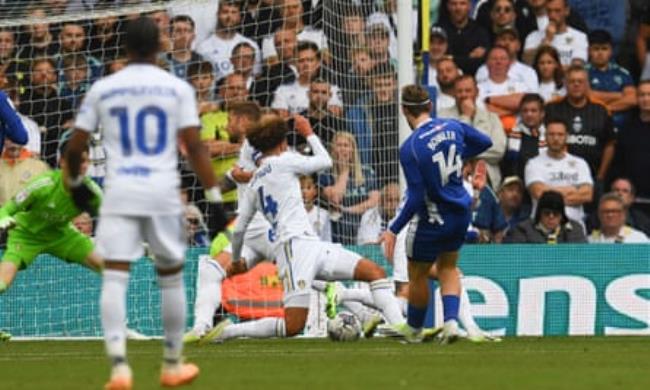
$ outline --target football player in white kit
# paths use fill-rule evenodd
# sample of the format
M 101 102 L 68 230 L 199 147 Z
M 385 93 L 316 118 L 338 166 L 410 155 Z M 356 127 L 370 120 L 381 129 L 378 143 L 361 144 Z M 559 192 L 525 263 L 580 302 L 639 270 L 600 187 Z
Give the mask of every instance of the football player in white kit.
M 200 372 L 196 365 L 182 362 L 182 339 L 186 318 L 186 301 L 182 272 L 186 244 L 179 187 L 180 179 L 177 170 L 178 141 L 184 143 L 189 160 L 206 190 L 206 198 L 212 202 L 221 202 L 221 194 L 206 151 L 199 138 L 200 124 L 195 97 L 190 85 L 155 65 L 159 46 L 159 30 L 150 18 L 142 17 L 130 22 L 125 35 L 125 47 L 130 64 L 124 69 L 95 83 L 87 93 L 75 123 L 75 131 L 66 150 L 70 167 L 73 198 L 83 204 L 84 192 L 79 173 L 80 156 L 92 133 L 100 126 L 104 133 L 104 143 L 107 153 L 107 172 L 105 180 L 105 198 L 100 210 L 100 218 L 97 232 L 98 250 L 105 259 L 100 307 L 106 350 L 112 362 L 112 374 L 104 389 L 132 389 L 132 373 L 126 359 L 125 323 L 126 311 L 126 295 L 130 264 L 143 255 L 142 241 L 148 243 L 154 255 L 161 292 L 162 319 L 164 331 L 164 350 L 160 381 L 163 386 L 174 387 L 190 383 Z
M 233 233 L 233 258 L 240 258 L 246 229 L 256 212 L 260 211 L 273 227 L 273 234 L 277 245 L 274 250 L 280 277 L 283 281 L 285 318 L 268 318 L 231 325 L 226 319 L 203 337 L 202 342 L 239 337 L 288 337 L 296 335 L 302 331 L 307 319 L 311 286 L 314 279 L 331 280 L 357 280 L 369 282 L 374 302 L 390 323 L 400 323 L 404 321 L 383 269 L 373 262 L 345 249 L 340 245 L 320 241 L 314 232 L 303 203 L 299 181 L 299 176 L 310 174 L 331 167 L 332 160 L 304 117 L 295 116 L 295 126 L 299 134 L 306 138 L 313 152 L 313 157 L 287 151 L 287 123 L 278 116 L 264 116 L 248 133 L 247 137 L 251 145 L 262 153 L 262 161 L 240 201 L 240 215 Z

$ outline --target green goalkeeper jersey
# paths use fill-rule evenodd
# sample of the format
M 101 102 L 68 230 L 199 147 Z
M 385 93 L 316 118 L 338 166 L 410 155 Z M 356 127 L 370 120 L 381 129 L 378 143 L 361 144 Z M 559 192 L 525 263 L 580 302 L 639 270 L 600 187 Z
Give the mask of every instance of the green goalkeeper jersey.
M 0 210 L 0 219 L 12 215 L 16 221 L 15 229 L 36 235 L 43 240 L 53 239 L 60 237 L 62 230 L 71 225 L 71 221 L 82 212 L 74 203 L 70 193 L 66 189 L 63 182 L 62 172 L 58 169 L 40 175 L 34 178 L 7 203 Z M 90 204 L 96 213 L 101 203 L 101 188 L 91 179 L 87 177 L 83 181 L 94 194 Z

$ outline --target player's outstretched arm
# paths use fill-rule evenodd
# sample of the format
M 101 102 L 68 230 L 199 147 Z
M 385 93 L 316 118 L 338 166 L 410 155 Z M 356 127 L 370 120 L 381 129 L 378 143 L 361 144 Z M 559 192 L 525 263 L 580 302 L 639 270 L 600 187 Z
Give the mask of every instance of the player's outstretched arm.
M 233 262 L 238 262 L 241 258 L 241 253 L 244 241 L 244 235 L 247 227 L 254 215 L 256 210 L 255 204 L 257 200 L 255 194 L 248 187 L 242 192 L 242 197 L 239 201 L 239 213 L 235 227 L 232 236 L 232 256 Z
M 7 95 L 4 92 L 0 91 L 0 122 L 4 123 L 6 131 L 5 135 L 12 141 L 17 144 L 24 145 L 28 142 L 28 134 L 20 118 L 9 102 Z
M 304 174 L 309 174 L 333 167 L 332 166 L 333 161 L 317 135 L 315 135 L 309 122 L 306 118 L 300 115 L 295 115 L 294 118 L 296 131 L 301 135 L 306 138 L 313 151 L 313 156 L 302 156 L 294 165 L 295 173 Z

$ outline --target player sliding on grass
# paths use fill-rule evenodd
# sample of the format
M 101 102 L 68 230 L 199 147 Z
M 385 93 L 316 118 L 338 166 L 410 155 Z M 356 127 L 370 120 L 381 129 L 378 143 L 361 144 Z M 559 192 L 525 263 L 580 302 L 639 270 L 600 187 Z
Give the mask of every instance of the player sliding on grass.
M 180 178 L 177 170 L 179 143 L 183 142 L 189 160 L 206 190 L 206 198 L 212 202 L 219 202 L 221 197 L 208 155 L 199 138 L 200 123 L 194 92 L 189 84 L 156 66 L 159 48 L 159 29 L 151 18 L 141 17 L 129 22 L 124 39 L 129 65 L 124 69 L 96 82 L 87 93 L 75 122 L 75 130 L 67 148 L 71 187 L 76 187 L 83 176 L 81 171 L 83 146 L 98 127 L 102 129 L 107 156 L 105 190 L 97 233 L 98 250 L 105 259 L 100 306 L 106 351 L 112 363 L 111 378 L 104 388 L 108 390 L 127 390 L 132 388 L 132 373 L 126 358 L 126 337 L 124 323 L 126 316 L 126 295 L 131 263 L 144 254 L 141 242 L 146 241 L 154 255 L 161 295 L 161 305 L 164 340 L 163 362 L 160 377 L 160 385 L 172 387 L 188 384 L 199 375 L 198 366 L 182 361 L 182 340 L 186 317 L 186 298 L 182 273 L 186 243 L 181 200 L 179 194 Z M 224 214 L 219 206 L 214 211 Z
M 86 266 L 95 271 L 100 271 L 102 267 L 102 259 L 93 251 L 94 245 L 90 238 L 77 230 L 72 224 L 72 220 L 84 211 L 96 216 L 101 200 L 101 190 L 90 178 L 84 177 L 78 188 L 86 195 L 83 208 L 78 207 L 72 197 L 68 183 L 70 175 L 67 159 L 62 157 L 60 161 L 61 170 L 54 170 L 40 175 L 34 178 L 8 202 L 0 210 L 0 230 L 8 230 L 7 248 L 0 263 L 0 293 L 6 291 L 12 283 L 18 271 L 23 270 L 30 266 L 39 254 L 47 253 L 65 261 Z M 85 176 L 89 163 L 87 147 L 82 154 L 80 173 Z M 65 133 L 58 148 L 62 153 L 67 144 L 69 133 Z M 8 339 L 10 335 L 4 331 L 0 338 Z
M 460 275 L 457 266 L 458 252 L 464 240 L 471 217 L 471 197 L 464 188 L 462 176 L 463 159 L 474 157 L 490 147 L 492 143 L 489 138 L 472 127 L 454 120 L 432 119 L 429 114 L 433 108 L 426 89 L 415 85 L 407 85 L 402 90 L 402 110 L 413 132 L 400 148 L 400 160 L 407 183 L 405 199 L 396 217 L 382 236 L 386 258 L 393 259 L 396 237 L 405 225 L 409 224 L 406 246 L 408 260 L 409 290 L 407 323 L 392 327 L 409 342 L 419 342 L 422 338 L 422 328 L 429 299 L 429 290 L 427 282 L 433 263 L 436 263 L 443 304 L 444 322 L 441 338 L 442 343 L 454 342 L 458 336 L 458 315 L 460 288 Z
M 241 256 L 245 230 L 258 209 L 271 224 L 278 244 L 275 249 L 275 257 L 284 288 L 285 318 L 269 318 L 232 325 L 226 320 L 218 325 L 203 338 L 204 342 L 214 339 L 220 340 L 235 337 L 289 337 L 299 334 L 306 324 L 312 281 L 316 278 L 326 280 L 359 280 L 369 282 L 375 304 L 391 324 L 404 322 L 397 303 L 392 293 L 390 282 L 386 279 L 384 270 L 376 264 L 336 244 L 321 242 L 314 232 L 303 203 L 300 187 L 299 177 L 331 167 L 332 160 L 305 118 L 296 116 L 295 123 L 297 132 L 306 138 L 313 151 L 314 156 L 305 156 L 287 151 L 287 123 L 278 116 L 266 116 L 249 131 L 247 137 L 251 145 L 262 153 L 262 160 L 240 202 L 240 214 L 233 235 L 233 258 L 238 260 Z

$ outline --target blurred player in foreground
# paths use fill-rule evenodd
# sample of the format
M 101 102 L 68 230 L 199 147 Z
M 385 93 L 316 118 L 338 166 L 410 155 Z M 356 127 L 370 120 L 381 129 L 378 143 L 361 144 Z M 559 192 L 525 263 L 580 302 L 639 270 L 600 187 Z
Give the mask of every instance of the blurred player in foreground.
M 82 155 L 91 133 L 99 127 L 103 129 L 107 158 L 104 201 L 101 207 L 97 233 L 98 249 L 105 259 L 100 306 L 106 349 L 112 364 L 111 378 L 104 388 L 111 390 L 132 388 L 132 373 L 126 358 L 126 339 L 125 335 L 126 299 L 130 264 L 144 254 L 141 243 L 147 241 L 154 255 L 161 295 L 162 317 L 164 332 L 164 350 L 160 382 L 162 386 L 174 387 L 190 383 L 199 375 L 199 367 L 182 361 L 182 339 L 186 317 L 186 299 L 182 274 L 186 242 L 183 224 L 183 210 L 179 192 L 180 180 L 177 170 L 178 143 L 183 142 L 189 160 L 206 190 L 206 200 L 220 203 L 221 197 L 208 155 L 199 138 L 200 124 L 195 97 L 191 86 L 155 65 L 159 47 L 159 29 L 150 18 L 141 17 L 128 24 L 124 41 L 129 63 L 126 68 L 95 83 L 87 93 L 75 122 L 75 131 L 67 148 L 70 176 L 68 183 L 79 204 L 86 200 L 80 192 Z
M 408 261 L 409 291 L 407 323 L 394 326 L 394 330 L 401 334 L 409 343 L 422 341 L 422 329 L 429 300 L 428 277 L 435 261 L 442 294 L 444 321 L 441 343 L 454 342 L 458 336 L 458 323 L 459 297 L 461 288 L 459 271 L 457 267 L 458 251 L 464 241 L 471 215 L 472 198 L 464 188 L 462 175 L 463 159 L 474 157 L 491 146 L 490 139 L 472 127 L 454 120 L 432 119 L 429 114 L 433 106 L 425 88 L 409 84 L 402 89 L 402 111 L 413 131 L 400 148 L 400 160 L 407 183 L 407 188 L 404 201 L 396 217 L 382 237 L 386 258 L 393 259 L 397 234 L 409 223 L 409 228 L 406 243 Z
M 314 232 L 303 203 L 300 187 L 299 177 L 331 167 L 332 161 L 319 139 L 313 132 L 307 120 L 299 116 L 295 117 L 295 126 L 298 133 L 306 138 L 313 152 L 313 156 L 305 156 L 287 151 L 287 123 L 278 116 L 267 116 L 249 131 L 247 137 L 251 145 L 263 154 L 261 162 L 241 200 L 240 213 L 233 235 L 233 259 L 240 259 L 246 228 L 256 212 L 260 211 L 272 226 L 277 245 L 274 256 L 278 264 L 280 278 L 283 279 L 285 318 L 269 318 L 232 325 L 227 320 L 219 324 L 204 337 L 206 341 L 213 339 L 219 340 L 234 337 L 288 337 L 298 335 L 303 329 L 307 319 L 311 287 L 313 279 L 332 280 L 359 280 L 368 282 L 376 305 L 391 324 L 404 322 L 396 300 L 392 294 L 390 282 L 386 279 L 384 270 L 373 262 L 345 249 L 339 245 L 320 241 Z

